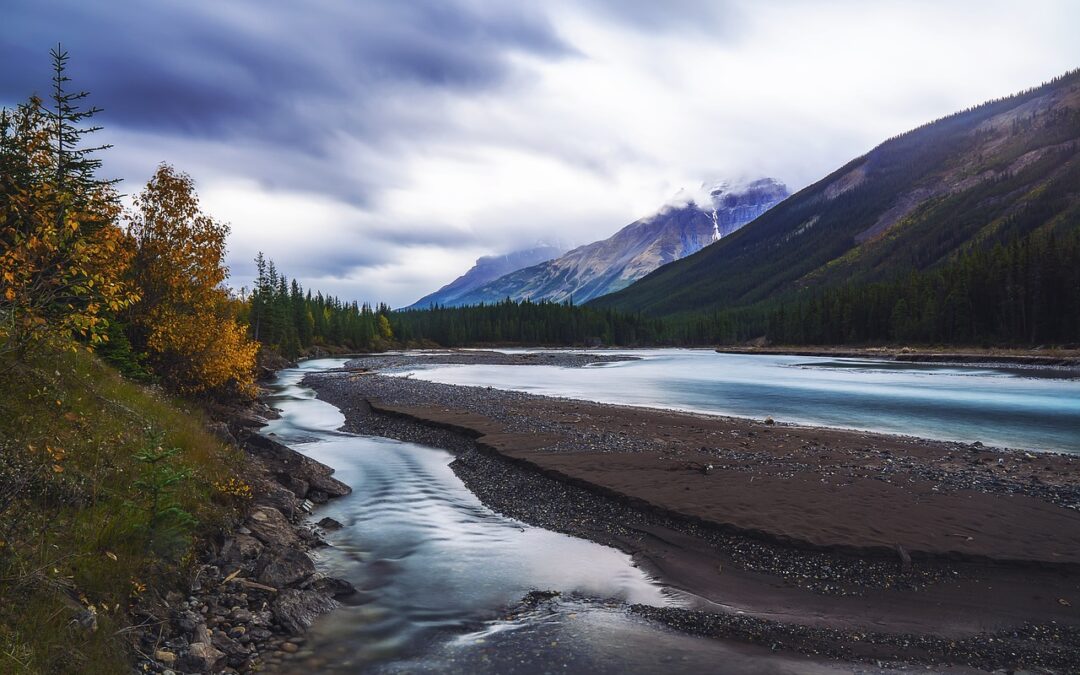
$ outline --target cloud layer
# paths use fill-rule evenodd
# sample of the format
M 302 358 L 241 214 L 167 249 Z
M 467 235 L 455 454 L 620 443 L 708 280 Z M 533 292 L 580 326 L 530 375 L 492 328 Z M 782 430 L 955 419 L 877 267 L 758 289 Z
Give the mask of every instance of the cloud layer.
M 561 1 L 530 3 L 459 0 L 432 2 L 377 1 L 83 2 L 76 0 L 8 0 L 0 39 L 0 103 L 8 105 L 49 87 L 48 47 L 60 41 L 71 52 L 74 84 L 91 92 L 114 148 L 106 157 L 106 169 L 133 193 L 162 160 L 194 175 L 208 211 L 232 224 L 231 258 L 236 286 L 247 282 L 254 252 L 261 249 L 306 285 L 357 298 L 406 304 L 461 273 L 475 257 L 557 237 L 575 244 L 603 237 L 661 204 L 679 188 L 717 178 L 771 175 L 800 188 L 890 135 L 963 107 L 1033 85 L 1080 64 L 1080 45 L 1069 28 L 1080 24 L 1080 8 L 1069 2 L 994 3 L 728 2 Z

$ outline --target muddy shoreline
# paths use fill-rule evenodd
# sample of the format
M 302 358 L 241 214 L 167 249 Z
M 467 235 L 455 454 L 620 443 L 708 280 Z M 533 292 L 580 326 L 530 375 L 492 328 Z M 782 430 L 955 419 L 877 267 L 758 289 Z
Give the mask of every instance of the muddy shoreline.
M 893 509 L 923 529 L 934 522 L 918 511 L 923 488 L 946 496 L 940 507 L 971 511 L 970 502 L 1002 509 L 1006 522 L 1014 501 L 1061 519 L 1057 525 L 1080 533 L 1073 520 L 1078 499 L 1075 458 L 1048 454 L 1033 462 L 1020 453 L 903 438 L 608 406 L 501 391 L 434 384 L 374 374 L 379 367 L 408 365 L 411 355 L 355 359 L 347 372 L 309 376 L 305 382 L 346 414 L 348 431 L 391 437 L 444 448 L 457 455 L 452 468 L 488 507 L 522 521 L 621 548 L 666 584 L 686 593 L 687 608 L 631 608 L 644 616 L 682 630 L 852 661 L 1047 669 L 1065 672 L 1080 668 L 1080 621 L 1071 605 L 1080 595 L 1075 552 L 1062 556 L 1053 543 L 1054 531 L 1024 542 L 1027 551 L 998 551 L 996 539 L 931 537 L 920 546 L 887 544 L 905 529 L 899 525 L 880 544 L 851 546 L 834 532 L 771 532 L 694 514 L 630 481 L 613 487 L 609 478 L 649 472 L 658 461 L 669 465 L 663 480 L 678 489 L 687 481 L 742 486 L 745 500 L 786 490 L 811 507 L 826 493 L 802 488 L 821 478 L 810 465 L 824 466 L 845 485 L 886 485 Z M 740 441 L 705 445 L 700 438 L 722 428 Z M 867 489 L 863 508 L 883 508 L 878 489 Z M 452 355 L 460 363 L 498 357 L 471 352 Z M 632 421 L 645 424 L 650 434 L 619 434 Z M 529 361 L 566 365 L 558 355 Z M 813 434 L 812 450 L 806 450 L 804 434 Z M 1031 518 L 1032 511 L 1020 510 L 1015 518 Z M 1017 533 L 1005 527 L 1001 542 Z M 905 492 L 918 497 L 904 503 Z

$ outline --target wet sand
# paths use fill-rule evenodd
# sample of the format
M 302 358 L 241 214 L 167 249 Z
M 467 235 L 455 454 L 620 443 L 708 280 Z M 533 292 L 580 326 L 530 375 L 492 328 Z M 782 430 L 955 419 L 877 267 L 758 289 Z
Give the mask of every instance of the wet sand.
M 351 430 L 419 441 L 457 451 L 456 472 L 490 507 L 527 522 L 618 546 L 664 582 L 687 593 L 688 609 L 640 612 L 681 629 L 856 660 L 885 659 L 982 667 L 1041 667 L 1065 671 L 1080 667 L 1080 485 L 1077 458 L 1049 453 L 1031 454 L 910 438 L 590 403 L 478 388 L 449 386 L 363 372 L 392 362 L 373 357 L 352 362 L 353 372 L 311 377 L 309 384 L 345 412 Z M 483 352 L 466 352 L 453 357 L 483 362 Z

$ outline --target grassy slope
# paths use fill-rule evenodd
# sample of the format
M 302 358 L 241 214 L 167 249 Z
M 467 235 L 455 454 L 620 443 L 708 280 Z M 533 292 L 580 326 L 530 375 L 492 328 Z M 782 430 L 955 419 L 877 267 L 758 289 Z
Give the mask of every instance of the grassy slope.
M 800 287 L 850 280 L 869 281 L 889 278 L 912 268 L 923 269 L 944 262 L 971 242 L 999 241 L 1040 228 L 1068 229 L 1080 226 L 1080 155 L 1075 144 L 1080 134 L 1080 71 L 1074 71 L 1056 82 L 931 123 L 889 141 L 791 197 L 739 231 L 692 256 L 663 267 L 624 290 L 592 301 L 593 306 L 662 315 L 745 306 L 794 292 Z M 885 213 L 907 198 L 917 204 L 892 227 L 860 243 L 859 235 L 872 228 Z M 1037 158 L 1029 163 L 1017 160 L 1034 150 Z M 1045 113 L 1051 106 L 1060 112 L 1057 118 Z M 855 185 L 851 190 L 839 191 L 842 185 Z M 975 129 L 985 123 L 992 128 Z
M 213 482 L 236 474 L 241 457 L 206 432 L 203 415 L 159 393 L 126 381 L 86 352 L 52 352 L 20 364 L 0 363 L 0 612 L 0 672 L 123 672 L 130 667 L 129 609 L 177 581 L 187 569 L 195 535 L 221 525 L 233 512 L 234 500 L 213 487 Z M 175 493 L 180 506 L 199 520 L 195 529 L 158 534 L 153 545 L 147 543 L 148 497 L 134 482 L 147 474 L 147 466 L 132 456 L 147 447 L 147 431 L 164 432 L 164 446 L 182 449 L 171 461 L 176 468 L 193 472 Z M 99 627 L 92 633 L 70 624 L 81 606 L 95 608 Z

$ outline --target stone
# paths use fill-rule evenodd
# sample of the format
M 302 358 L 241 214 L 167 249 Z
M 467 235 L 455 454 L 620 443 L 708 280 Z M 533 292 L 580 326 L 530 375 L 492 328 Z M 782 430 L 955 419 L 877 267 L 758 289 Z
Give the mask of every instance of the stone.
M 215 635 L 212 641 L 213 646 L 228 656 L 238 656 L 246 658 L 249 650 L 234 640 L 224 635 Z
M 189 634 L 193 633 L 199 625 L 203 623 L 204 619 L 198 614 L 190 610 L 184 610 L 176 614 L 173 624 L 183 632 Z
M 328 593 L 312 590 L 285 589 L 278 594 L 272 605 L 273 616 L 285 629 L 292 633 L 301 633 L 307 630 L 317 617 L 340 606 Z
M 273 547 L 287 548 L 295 546 L 299 540 L 292 526 L 282 513 L 275 508 L 267 506 L 258 506 L 252 510 L 248 517 L 247 524 L 253 535 L 266 545 Z
M 308 556 L 302 552 L 294 549 L 286 549 L 275 555 L 265 557 L 258 578 L 258 582 L 278 589 L 301 582 L 316 572 L 314 564 Z
M 264 549 L 263 544 L 257 539 L 249 535 L 242 534 L 238 534 L 227 540 L 222 548 L 221 556 L 226 561 L 232 563 L 246 562 L 258 558 Z
M 246 448 L 252 454 L 260 458 L 272 473 L 278 476 L 284 475 L 307 482 L 311 488 L 318 489 L 332 497 L 341 496 L 351 493 L 351 488 L 343 483 L 331 477 L 334 469 L 295 451 L 281 443 L 262 435 L 253 434 L 246 439 Z
M 231 621 L 239 623 L 247 623 L 251 622 L 253 617 L 250 611 L 241 607 L 233 607 L 230 613 L 229 617 Z
M 322 577 L 313 581 L 311 585 L 312 588 L 326 593 L 335 598 L 350 596 L 356 593 L 356 588 L 349 582 L 343 579 L 332 577 Z
M 280 473 L 275 475 L 276 480 L 287 489 L 293 493 L 298 499 L 304 499 L 308 494 L 310 487 L 308 482 L 298 477 L 288 474 Z
M 210 673 L 215 671 L 226 655 L 210 644 L 199 642 L 191 645 L 188 651 L 181 660 L 181 668 L 185 670 L 200 673 Z
M 287 653 L 296 653 L 299 649 L 298 645 L 290 642 L 286 642 L 281 645 L 281 650 Z
M 175 663 L 177 659 L 177 655 L 171 651 L 165 650 L 156 650 L 154 653 L 154 659 L 160 663 L 166 665 L 171 665 Z
M 321 528 L 328 531 L 334 531 L 342 528 L 343 524 L 331 517 L 325 517 L 316 523 Z

